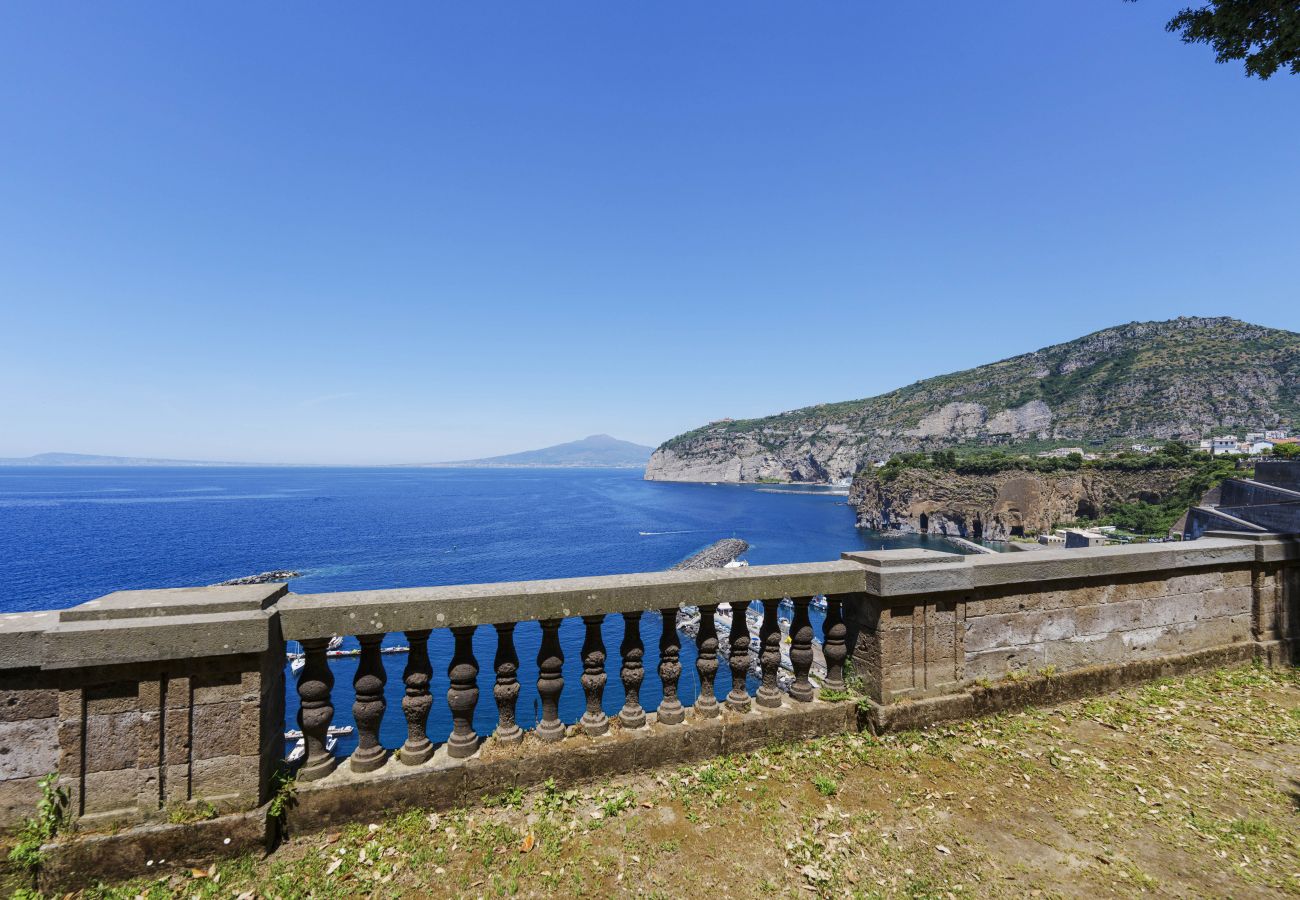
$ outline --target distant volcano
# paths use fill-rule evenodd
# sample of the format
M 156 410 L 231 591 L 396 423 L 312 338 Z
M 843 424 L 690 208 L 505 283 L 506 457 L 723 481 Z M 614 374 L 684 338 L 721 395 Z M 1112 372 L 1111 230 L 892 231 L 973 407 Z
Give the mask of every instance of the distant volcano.
M 431 465 L 465 467 L 477 466 L 526 467 L 587 467 L 644 468 L 654 448 L 617 439 L 606 434 L 597 434 L 583 439 L 534 450 L 480 459 L 438 463 Z

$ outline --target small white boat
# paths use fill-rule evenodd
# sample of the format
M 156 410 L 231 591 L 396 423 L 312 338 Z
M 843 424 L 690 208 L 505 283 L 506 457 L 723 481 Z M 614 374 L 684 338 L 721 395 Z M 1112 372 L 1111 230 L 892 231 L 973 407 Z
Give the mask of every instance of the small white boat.
M 297 742 L 286 758 L 286 762 L 293 763 L 301 759 L 305 754 L 305 738 L 299 738 Z M 332 753 L 337 744 L 337 738 L 330 736 L 326 742 L 326 750 Z

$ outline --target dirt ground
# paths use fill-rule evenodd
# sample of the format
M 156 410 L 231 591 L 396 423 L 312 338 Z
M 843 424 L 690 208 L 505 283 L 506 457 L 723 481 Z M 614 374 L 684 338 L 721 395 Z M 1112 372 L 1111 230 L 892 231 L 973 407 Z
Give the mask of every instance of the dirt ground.
M 786 896 L 947 898 L 997 896 L 1087 897 L 1144 894 L 1185 897 L 1244 897 L 1300 893 L 1300 674 L 1248 668 L 1164 681 L 1108 697 L 881 738 L 859 734 L 779 747 L 563 792 L 552 786 L 482 799 L 471 808 L 443 814 L 414 813 L 289 840 L 270 858 L 249 857 L 190 872 L 166 874 L 82 893 L 87 897 L 430 897 L 565 896 L 730 897 Z

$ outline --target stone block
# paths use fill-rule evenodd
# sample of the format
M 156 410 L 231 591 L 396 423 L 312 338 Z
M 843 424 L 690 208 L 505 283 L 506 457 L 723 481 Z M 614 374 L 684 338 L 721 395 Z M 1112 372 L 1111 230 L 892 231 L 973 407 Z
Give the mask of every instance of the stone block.
M 1163 597 L 1142 601 L 1142 613 L 1140 618 L 1126 629 L 1116 629 L 1123 630 L 1162 628 L 1177 624 L 1196 621 L 1201 599 L 1198 593 L 1174 597 Z
M 1224 573 L 1219 571 L 1201 571 L 1171 575 L 1166 581 L 1165 594 L 1171 596 L 1194 594 L 1216 589 L 1224 586 Z
M 31 719 L 53 717 L 58 716 L 58 692 L 51 688 L 30 689 L 12 688 L 0 688 L 0 723 L 21 721 Z
M 84 780 L 84 811 L 86 815 L 113 813 L 131 813 L 136 809 L 140 792 L 141 771 L 133 768 L 88 772 Z
M 1145 616 L 1147 600 L 1132 599 L 1079 608 L 1073 611 L 1076 635 L 1095 635 L 1143 627 L 1147 624 Z
M 193 761 L 191 769 L 191 794 L 194 799 L 207 799 L 213 801 L 232 798 L 247 798 L 249 805 L 257 803 L 259 787 L 259 761 L 257 757 L 231 755 Z
M 979 652 L 1000 647 L 1012 647 L 1040 643 L 1046 641 L 1067 639 L 1075 634 L 1075 626 L 1072 614 L 1061 610 L 1047 610 L 986 616 L 967 620 L 964 638 L 966 651 Z
M 143 767 L 157 766 L 161 763 L 162 743 L 162 730 L 163 724 L 161 711 L 156 709 L 149 709 L 141 712 L 139 722 L 139 737 L 137 765 Z
M 138 762 L 141 728 L 139 711 L 111 714 L 87 715 L 85 725 L 85 771 L 89 773 L 103 772 L 135 767 Z
M 195 760 L 206 759 L 238 754 L 241 749 L 241 704 L 237 701 L 220 702 L 193 706 L 192 747 Z
M 41 790 L 38 784 L 39 776 L 0 780 L 0 829 L 16 828 L 35 812 L 35 807 L 41 796 Z
M 1254 596 L 1250 585 L 1236 586 L 1205 592 L 1199 599 L 1196 613 L 1198 618 L 1203 619 L 1248 615 L 1252 613 Z
M 1040 669 L 1046 664 L 1043 645 L 1028 645 L 1014 648 L 1002 648 L 966 654 L 964 671 L 966 679 L 987 678 L 995 681 L 1005 676 L 1012 670 Z
M 59 740 L 58 719 L 52 715 L 44 718 L 21 721 L 0 722 L 0 780 L 8 780 L 42 776 L 57 769 L 59 760 Z
M 192 704 L 191 691 L 191 679 L 187 676 L 184 677 L 172 677 L 167 679 L 165 694 L 165 704 L 168 709 L 187 708 Z
M 1054 666 L 1061 672 L 1091 666 L 1107 664 L 1118 664 L 1124 662 L 1127 656 L 1125 644 L 1120 633 L 1104 633 L 1077 637 L 1071 640 L 1051 643 L 1043 646 L 1043 664 Z
M 169 763 L 176 763 L 189 758 L 191 743 L 191 733 L 190 712 L 188 708 L 168 710 L 164 720 L 163 733 L 163 752 L 164 760 Z
M 88 686 L 84 691 L 86 716 L 115 714 L 138 710 L 140 706 L 139 697 L 139 682 L 132 681 Z
M 192 679 L 193 691 L 193 701 L 194 706 L 242 700 L 247 692 L 243 682 L 243 673 L 235 671 L 220 673 L 215 673 Z
M 161 769 L 161 776 L 163 780 L 160 796 L 165 804 L 188 801 L 191 797 L 190 780 L 190 764 L 167 765 Z

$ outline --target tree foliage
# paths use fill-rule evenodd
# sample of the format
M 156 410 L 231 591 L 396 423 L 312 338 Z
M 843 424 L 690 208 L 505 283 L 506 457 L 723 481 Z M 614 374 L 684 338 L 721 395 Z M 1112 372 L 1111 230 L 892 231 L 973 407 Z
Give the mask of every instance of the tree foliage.
M 1211 0 L 1199 8 L 1186 7 L 1166 23 L 1167 32 L 1180 33 L 1183 43 L 1208 43 L 1214 50 L 1219 64 L 1243 59 L 1247 75 L 1267 79 L 1281 68 L 1300 75 L 1300 0 Z

